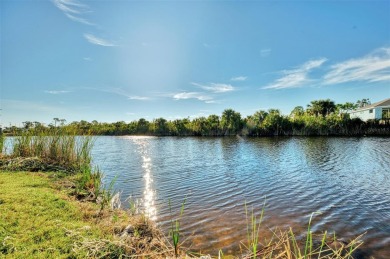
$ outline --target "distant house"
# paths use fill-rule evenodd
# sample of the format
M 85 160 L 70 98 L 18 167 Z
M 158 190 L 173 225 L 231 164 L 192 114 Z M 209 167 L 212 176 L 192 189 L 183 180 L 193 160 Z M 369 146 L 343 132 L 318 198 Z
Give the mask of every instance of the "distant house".
M 371 119 L 375 119 L 379 120 L 384 119 L 390 119 L 390 98 L 389 98 L 379 102 L 359 108 L 355 110 L 349 112 L 350 116 L 350 118 L 359 118 L 364 121 L 370 120 Z

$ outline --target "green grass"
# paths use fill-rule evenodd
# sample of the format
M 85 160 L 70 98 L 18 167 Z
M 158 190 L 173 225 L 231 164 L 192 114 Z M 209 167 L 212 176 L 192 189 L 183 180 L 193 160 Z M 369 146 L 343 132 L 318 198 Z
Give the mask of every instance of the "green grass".
M 31 173 L 17 172 L 19 173 L 0 172 L 0 255 L 11 258 L 65 258 L 74 257 L 81 258 L 87 256 L 87 251 L 78 251 L 77 255 L 72 249 L 77 242 L 82 242 L 84 238 L 92 239 L 99 238 L 110 238 L 107 235 L 103 235 L 102 231 L 83 219 L 83 214 L 75 203 L 65 198 L 64 195 L 54 190 L 48 177 Z
M 57 173 L 5 172 L 0 170 L 0 258 L 125 258 L 143 255 L 150 258 L 163 258 L 174 255 L 172 249 L 166 245 L 162 233 L 143 215 L 135 215 L 131 216 L 125 211 L 106 208 L 102 209 L 100 204 L 89 202 L 80 202 L 70 195 L 69 186 L 75 186 L 71 182 L 78 177 L 59 177 Z M 131 226 L 133 232 L 124 237 L 125 229 Z

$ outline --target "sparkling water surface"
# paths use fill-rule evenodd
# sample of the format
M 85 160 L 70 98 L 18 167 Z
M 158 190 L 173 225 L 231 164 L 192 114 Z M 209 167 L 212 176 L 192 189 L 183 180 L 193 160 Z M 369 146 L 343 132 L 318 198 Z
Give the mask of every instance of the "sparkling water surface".
M 246 138 L 237 137 L 227 138 L 215 138 L 121 136 L 123 137 L 97 137 L 93 151 L 93 161 L 106 175 L 104 179 L 106 185 L 115 178 L 115 189 L 122 192 L 122 204 L 128 206 L 128 196 L 137 201 L 140 207 L 168 233 L 171 216 L 169 206 L 169 200 L 172 205 L 172 212 L 175 217 L 179 214 L 181 203 L 186 199 L 185 210 L 182 219 L 183 238 L 188 238 L 187 242 L 193 250 L 216 255 L 220 249 L 229 254 L 238 254 L 240 241 L 245 242 L 246 232 L 245 203 L 259 213 L 265 204 L 265 216 L 262 232 L 275 227 L 286 229 L 291 226 L 296 232 L 304 233 L 311 213 L 316 212 L 312 224 L 314 230 L 320 233 L 325 230 L 347 240 L 365 232 L 363 249 L 366 255 L 378 258 L 390 258 L 390 138 L 377 137 L 351 138 L 332 137 Z

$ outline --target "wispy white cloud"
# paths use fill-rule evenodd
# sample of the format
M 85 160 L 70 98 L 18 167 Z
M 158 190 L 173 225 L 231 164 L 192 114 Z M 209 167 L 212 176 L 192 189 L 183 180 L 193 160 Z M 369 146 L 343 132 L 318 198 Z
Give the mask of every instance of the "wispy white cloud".
M 69 93 L 71 91 L 59 90 L 46 90 L 43 92 L 50 94 L 56 95 L 61 94 Z
M 151 99 L 150 97 L 140 96 L 129 96 L 128 99 L 133 100 L 138 100 L 142 101 L 151 100 Z
M 205 101 L 205 103 L 210 104 L 222 103 L 221 102 L 221 100 L 216 100 L 212 99 L 214 100 L 209 100 Z
M 116 46 L 116 45 L 108 40 L 100 38 L 97 37 L 91 34 L 87 33 L 85 33 L 84 36 L 87 40 L 89 42 L 92 44 L 98 45 L 106 47 L 112 47 Z
M 205 93 L 195 92 L 183 92 L 179 93 L 173 94 L 173 99 L 177 100 L 196 99 L 200 101 L 204 101 L 206 103 L 212 103 L 214 102 L 213 97 L 203 94 Z
M 88 57 L 87 57 L 82 58 L 86 61 L 92 61 L 92 58 Z
M 324 75 L 323 80 L 324 85 L 337 84 L 356 81 L 375 82 L 383 82 L 390 81 L 390 47 L 378 49 L 366 56 L 359 58 L 347 60 L 343 62 L 338 63 L 330 67 L 330 71 Z
M 315 68 L 316 68 L 320 67 L 323 63 L 327 61 L 327 58 L 319 58 L 321 59 L 312 60 L 308 61 L 305 63 L 299 68 L 297 70 L 309 71 Z M 294 71 L 293 69 L 292 71 Z
M 220 101 L 214 99 L 216 95 L 216 94 L 234 91 L 235 89 L 232 85 L 228 84 L 217 83 L 201 84 L 193 82 L 191 84 L 204 90 L 206 90 L 205 92 L 189 91 L 185 91 L 169 95 L 171 97 L 176 100 L 196 99 L 197 100 L 202 101 L 209 104 L 214 103 L 219 103 Z
M 74 0 L 52 0 L 52 1 L 56 7 L 62 11 L 68 18 L 76 22 L 82 23 L 88 25 L 95 25 L 86 19 L 81 17 L 77 17 L 89 11 L 89 7 L 86 5 L 81 3 Z
M 71 0 L 53 0 L 54 5 L 58 8 L 65 13 L 70 13 L 79 14 L 80 12 L 80 11 L 76 9 L 79 7 L 84 7 L 81 4 Z
M 193 82 L 191 84 L 195 86 L 199 87 L 207 91 L 209 91 L 215 93 L 221 93 L 230 92 L 236 90 L 233 86 L 229 84 L 217 83 L 202 84 L 201 84 Z
M 82 23 L 88 25 L 96 25 L 90 22 L 86 19 L 78 17 L 75 16 L 67 13 L 64 14 L 70 19 L 74 21 Z
M 265 49 L 261 49 L 260 52 L 261 57 L 266 57 L 270 55 L 271 53 L 271 49 L 269 48 Z
M 325 58 L 319 58 L 321 59 L 311 60 L 306 62 L 297 68 L 295 69 L 282 71 L 283 76 L 267 86 L 263 87 L 263 89 L 274 89 L 295 88 L 300 87 L 312 81 L 307 75 L 314 69 L 319 67 L 328 60 Z
M 234 77 L 229 80 L 233 81 L 244 81 L 248 78 L 245 76 L 236 76 L 238 77 Z
M 101 92 L 103 92 L 117 95 L 125 97 L 130 100 L 136 100 L 145 101 L 154 99 L 152 97 L 142 96 L 132 95 L 127 91 L 121 88 L 98 88 L 88 87 L 84 87 L 83 89 L 96 91 Z

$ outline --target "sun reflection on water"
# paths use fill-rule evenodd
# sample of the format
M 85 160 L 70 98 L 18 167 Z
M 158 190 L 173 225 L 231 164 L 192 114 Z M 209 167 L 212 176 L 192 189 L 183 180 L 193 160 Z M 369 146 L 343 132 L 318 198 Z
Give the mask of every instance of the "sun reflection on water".
M 157 212 L 155 204 L 155 192 L 154 188 L 153 183 L 152 160 L 149 154 L 150 150 L 149 145 L 150 145 L 149 141 L 145 138 L 134 139 L 138 146 L 138 151 L 141 155 L 142 159 L 142 166 L 143 178 L 145 183 L 145 187 L 143 193 L 143 205 L 145 213 L 150 219 L 155 220 L 157 219 Z

